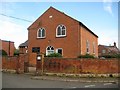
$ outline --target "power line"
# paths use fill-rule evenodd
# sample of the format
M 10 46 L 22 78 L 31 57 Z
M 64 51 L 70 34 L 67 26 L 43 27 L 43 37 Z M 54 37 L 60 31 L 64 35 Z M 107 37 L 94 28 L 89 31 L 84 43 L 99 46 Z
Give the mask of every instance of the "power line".
M 29 22 L 33 22 L 25 19 L 24 19 L 12 16 L 11 16 L 4 14 L 0 13 L 0 15 L 11 18 L 24 21 Z

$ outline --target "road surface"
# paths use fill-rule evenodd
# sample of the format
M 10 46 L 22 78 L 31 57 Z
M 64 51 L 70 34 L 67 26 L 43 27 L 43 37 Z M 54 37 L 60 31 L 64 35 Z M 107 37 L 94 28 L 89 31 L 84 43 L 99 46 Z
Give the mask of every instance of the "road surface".
M 34 80 L 30 78 L 33 76 L 29 75 L 19 74 L 15 74 L 3 73 L 2 76 L 2 88 L 62 88 L 64 90 L 70 89 L 81 88 L 114 88 L 114 89 L 112 90 L 115 90 L 115 88 L 119 88 L 118 87 L 118 84 L 116 83 L 108 83 L 103 82 L 99 83 L 101 82 L 94 83 L 84 82 L 85 83 L 81 82 L 70 82 L 60 81 L 56 80 L 58 81 L 46 80 Z

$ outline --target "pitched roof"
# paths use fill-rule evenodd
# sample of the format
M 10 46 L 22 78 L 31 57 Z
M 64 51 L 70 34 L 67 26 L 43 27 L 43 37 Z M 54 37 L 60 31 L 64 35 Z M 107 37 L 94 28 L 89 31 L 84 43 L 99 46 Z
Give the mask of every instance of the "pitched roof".
M 115 53 L 120 53 L 120 50 L 115 46 L 108 46 L 104 45 L 100 45 L 98 46 L 102 46 L 107 49 L 108 49 L 108 51 Z
M 26 41 L 25 42 L 20 44 L 19 47 L 26 46 L 28 46 L 28 40 Z
M 44 13 L 46 13 L 49 9 L 53 9 L 58 12 L 59 12 L 68 17 L 78 22 L 79 24 L 80 25 L 84 27 L 85 29 L 86 27 L 86 31 L 87 30 L 92 34 L 98 38 L 98 36 L 94 33 L 86 26 L 81 22 L 75 19 L 68 15 L 63 12 L 60 11 L 51 6 L 51 7 L 47 9 L 37 20 L 32 23 L 33 24 L 29 26 L 28 29 L 28 31 L 30 27 L 43 15 L 44 15 Z

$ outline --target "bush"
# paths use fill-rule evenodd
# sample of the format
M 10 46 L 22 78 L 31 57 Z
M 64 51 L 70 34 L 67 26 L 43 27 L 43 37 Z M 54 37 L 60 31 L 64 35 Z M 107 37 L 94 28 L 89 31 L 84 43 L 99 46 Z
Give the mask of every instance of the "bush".
M 77 57 L 79 58 L 94 58 L 94 56 L 89 54 L 85 54 L 87 55 L 81 55 Z
M 5 56 L 7 56 L 7 52 L 3 50 L 0 50 L 0 55 Z
M 3 50 L 0 50 L 0 55 L 5 56 L 7 56 L 7 52 Z
M 62 57 L 62 55 L 58 53 L 53 53 L 49 55 L 46 56 L 49 57 Z
M 120 58 L 120 54 L 116 54 L 115 56 L 116 58 Z
M 19 50 L 17 48 L 14 52 L 14 56 L 19 56 Z
M 104 55 L 101 57 L 110 58 L 120 58 L 120 54 L 115 54 L 111 55 Z

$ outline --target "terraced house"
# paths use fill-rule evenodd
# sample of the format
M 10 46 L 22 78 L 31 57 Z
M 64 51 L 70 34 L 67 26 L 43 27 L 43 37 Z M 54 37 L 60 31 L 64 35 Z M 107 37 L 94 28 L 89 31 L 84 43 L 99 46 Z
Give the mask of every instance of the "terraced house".
M 39 53 L 41 52 L 47 55 L 48 55 L 55 52 L 55 53 L 59 53 L 65 58 L 76 58 L 80 55 L 83 55 L 87 53 L 96 56 L 94 57 L 98 57 L 98 36 L 95 34 L 87 27 L 81 22 L 75 19 L 56 9 L 52 7 L 51 7 L 43 13 L 39 18 L 28 27 L 28 48 L 29 60 L 34 60 L 30 57 L 32 57 L 33 53 Z M 76 13 L 77 15 L 77 12 Z

